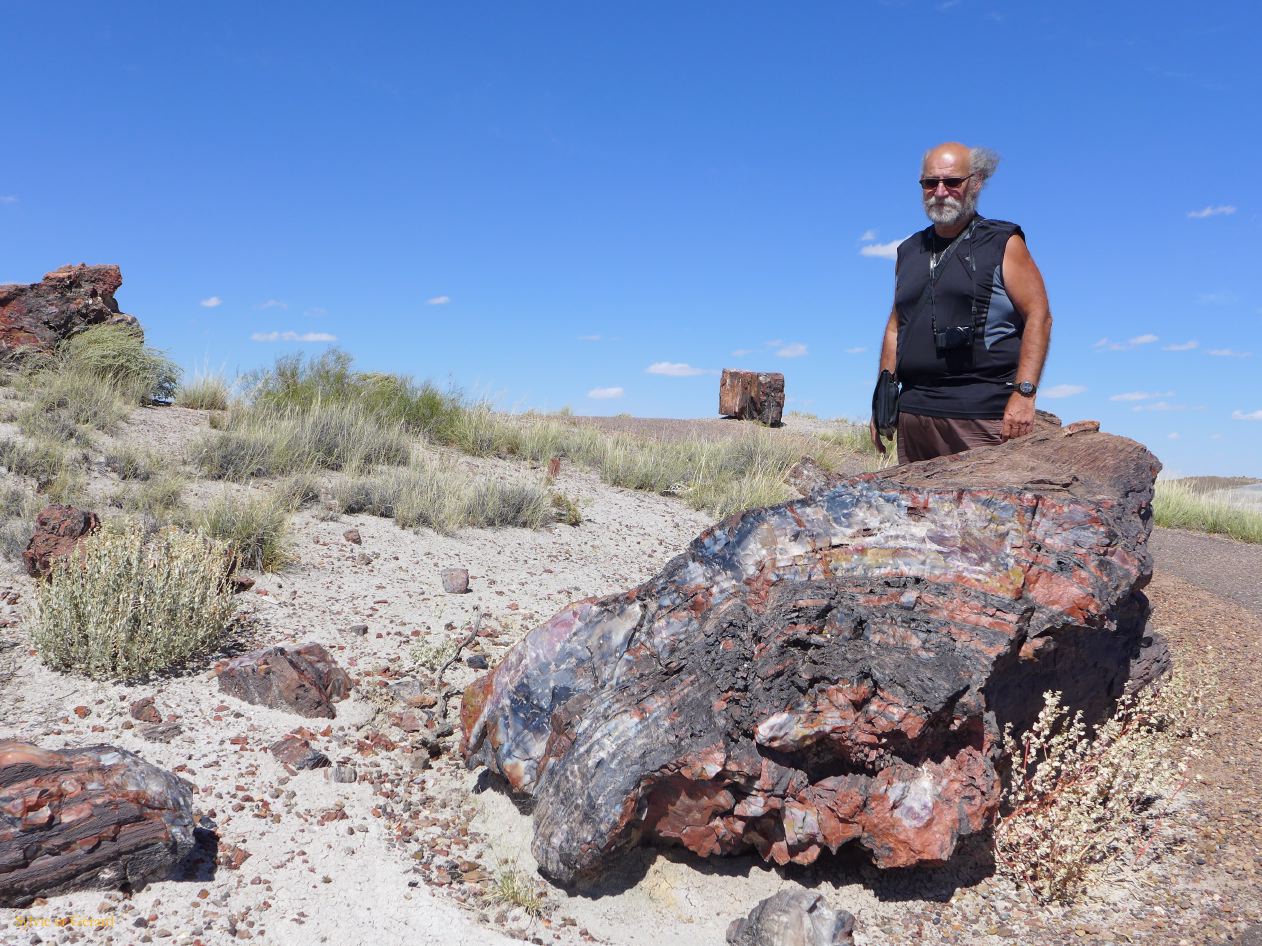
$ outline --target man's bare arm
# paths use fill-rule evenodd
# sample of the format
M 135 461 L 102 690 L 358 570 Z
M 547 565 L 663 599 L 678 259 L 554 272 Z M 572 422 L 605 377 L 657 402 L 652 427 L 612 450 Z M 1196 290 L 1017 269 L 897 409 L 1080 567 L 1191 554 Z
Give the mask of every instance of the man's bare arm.
M 883 338 L 878 371 L 888 370 L 892 375 L 895 371 L 897 350 L 898 318 L 896 307 L 892 307 Z M 870 420 L 870 435 L 873 443 L 881 454 L 886 454 L 886 448 L 875 426 L 875 418 Z
M 1017 383 L 1027 381 L 1038 385 L 1050 343 L 1052 318 L 1043 279 L 1022 238 L 1014 234 L 1006 244 L 1003 265 L 1003 277 L 1007 292 L 1017 311 L 1024 318 L 1024 330 L 1015 379 Z M 1014 392 L 1010 397 L 1004 413 L 1001 434 L 1006 439 L 1024 436 L 1033 430 L 1035 400 Z

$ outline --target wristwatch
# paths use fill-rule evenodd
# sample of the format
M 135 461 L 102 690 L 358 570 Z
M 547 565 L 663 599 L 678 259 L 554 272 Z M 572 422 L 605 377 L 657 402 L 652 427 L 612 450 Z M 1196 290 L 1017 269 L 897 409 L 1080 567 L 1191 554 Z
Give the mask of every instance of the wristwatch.
M 1037 385 L 1027 381 L 1023 381 L 1015 385 L 1015 392 L 1024 397 L 1033 397 L 1037 391 Z

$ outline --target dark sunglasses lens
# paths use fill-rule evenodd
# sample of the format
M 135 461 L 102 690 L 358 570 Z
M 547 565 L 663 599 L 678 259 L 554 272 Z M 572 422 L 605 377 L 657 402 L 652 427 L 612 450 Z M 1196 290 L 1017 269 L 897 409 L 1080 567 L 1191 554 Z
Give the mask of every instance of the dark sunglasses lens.
M 919 181 L 921 187 L 925 190 L 936 190 L 937 185 L 941 183 L 950 189 L 957 189 L 962 185 L 967 178 L 950 178 L 934 179 L 924 178 Z

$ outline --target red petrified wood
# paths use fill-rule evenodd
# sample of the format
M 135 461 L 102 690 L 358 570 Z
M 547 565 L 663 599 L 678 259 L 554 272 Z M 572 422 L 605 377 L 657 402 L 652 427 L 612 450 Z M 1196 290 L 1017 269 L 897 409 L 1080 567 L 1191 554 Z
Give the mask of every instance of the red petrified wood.
M 962 837 L 985 829 L 998 809 L 1002 725 L 1032 722 L 1046 689 L 1063 690 L 1067 705 L 1098 715 L 1123 688 L 1148 615 L 1142 589 L 1152 575 L 1147 543 L 1153 482 L 1160 463 L 1141 445 L 1083 424 L 1041 432 L 1006 444 L 821 485 L 805 499 L 733 516 L 702 533 L 655 578 L 629 592 L 573 604 L 527 636 L 496 668 L 467 689 L 462 708 L 463 748 L 471 765 L 483 764 L 535 799 L 533 852 L 543 872 L 563 883 L 587 881 L 638 838 L 678 843 L 705 857 L 752 849 L 773 862 L 806 864 L 848 842 L 863 846 L 880 868 L 945 862 Z
M 784 403 L 784 375 L 778 372 L 757 372 L 732 369 L 724 369 L 721 376 L 719 412 L 722 416 L 757 420 L 770 426 L 777 426 L 781 423 Z
M 91 887 L 137 889 L 150 880 L 164 878 L 195 844 L 189 784 L 121 749 L 105 745 L 53 751 L 15 740 L 0 742 L 0 907 L 26 906 L 35 898 Z
M 292 711 L 306 717 L 334 718 L 336 714 L 333 702 L 345 698 L 351 690 L 351 678 L 339 667 L 323 647 L 313 642 L 295 648 L 269 647 L 220 663 L 216 669 L 220 688 L 225 693 L 248 702 Z
M 0 285 L 0 352 L 12 352 L 20 349 L 51 351 L 59 341 L 94 324 L 120 324 L 139 329 L 139 323 L 133 316 L 121 313 L 113 295 L 122 284 L 121 270 L 115 265 L 89 265 L 66 266 L 46 274 L 41 283 Z
M 53 561 L 68 556 L 81 539 L 99 528 L 99 519 L 95 513 L 66 505 L 53 504 L 42 509 L 37 515 L 35 531 L 23 554 L 23 559 L 28 572 L 33 577 L 45 578 L 49 575 Z

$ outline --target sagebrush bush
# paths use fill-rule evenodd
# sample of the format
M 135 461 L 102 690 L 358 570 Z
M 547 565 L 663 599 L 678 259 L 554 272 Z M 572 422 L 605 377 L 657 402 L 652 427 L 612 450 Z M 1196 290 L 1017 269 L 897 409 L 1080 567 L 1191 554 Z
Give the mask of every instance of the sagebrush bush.
M 1168 678 L 1121 702 L 1112 717 L 1090 732 L 1079 714 L 1071 714 L 1061 705 L 1059 693 L 1046 693 L 1044 707 L 1032 729 L 1015 739 L 1009 729 L 1004 735 L 1005 749 L 1012 762 L 1012 771 L 994 833 L 996 862 L 1001 872 L 1030 889 L 1043 901 L 1072 901 L 1101 869 L 1154 843 L 1160 817 L 1169 811 L 1185 781 L 1188 759 L 1197 755 L 1208 692 L 1203 679 L 1199 688 L 1179 669 Z
M 198 373 L 190 382 L 180 385 L 175 395 L 175 402 L 177 406 L 193 409 L 222 411 L 229 408 L 231 401 L 231 388 L 228 382 L 221 374 L 211 373 Z
M 291 559 L 287 546 L 290 506 L 289 497 L 277 494 L 258 497 L 240 497 L 224 494 L 190 516 L 186 525 L 204 535 L 226 543 L 238 566 L 266 572 L 278 570 Z
M 318 470 L 331 470 L 358 474 L 379 465 L 405 465 L 411 457 L 411 441 L 400 423 L 375 418 L 355 403 L 321 402 L 309 408 L 252 407 L 229 414 L 225 430 L 204 435 L 191 447 L 191 459 L 209 478 L 236 480 Z
M 30 638 L 43 661 L 53 669 L 78 672 L 96 679 L 129 680 L 177 667 L 193 657 L 212 650 L 222 637 L 234 610 L 233 598 L 226 581 L 227 551 L 225 544 L 171 528 L 147 536 L 138 529 L 107 528 L 82 540 L 74 554 L 54 563 L 49 580 L 38 585 Z
M 165 354 L 144 344 L 143 333 L 138 329 L 123 325 L 102 325 L 91 327 L 63 341 L 57 349 L 55 369 L 60 373 L 79 373 L 107 381 L 131 405 L 171 400 L 178 384 L 181 370 Z

